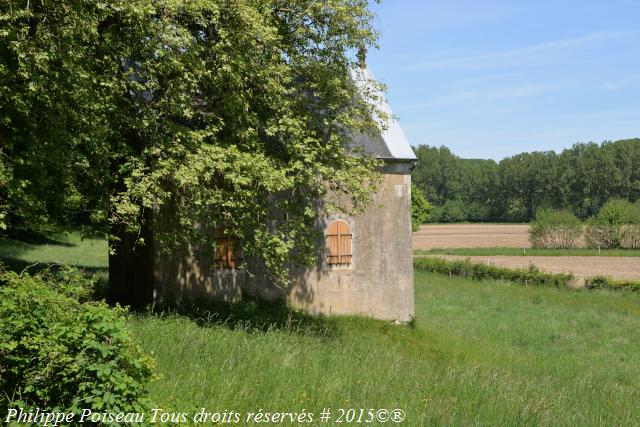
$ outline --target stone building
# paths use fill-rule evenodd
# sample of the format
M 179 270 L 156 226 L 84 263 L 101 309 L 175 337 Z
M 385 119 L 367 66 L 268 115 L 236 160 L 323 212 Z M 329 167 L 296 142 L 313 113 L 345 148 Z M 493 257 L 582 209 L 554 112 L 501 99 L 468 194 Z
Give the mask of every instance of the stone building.
M 285 299 L 290 306 L 312 313 L 361 315 L 388 320 L 409 321 L 414 315 L 413 287 L 411 211 L 411 168 L 416 158 L 398 122 L 392 122 L 383 133 L 374 137 L 358 135 L 352 137 L 353 144 L 384 161 L 382 184 L 369 207 L 363 212 L 352 216 L 325 212 L 319 208 L 317 223 L 325 237 L 324 250 L 319 254 L 317 264 L 312 267 L 291 269 L 291 286 L 283 288 L 271 284 L 259 274 L 251 275 L 236 267 L 230 243 L 221 238 L 218 253 L 201 254 L 189 248 L 176 256 L 163 255 L 157 247 L 153 252 L 153 301 L 158 304 L 171 303 L 187 298 L 209 298 L 230 301 L 239 300 L 245 295 L 253 295 L 268 299 Z M 365 68 L 356 72 L 355 78 L 366 80 L 372 78 Z M 383 103 L 380 108 L 391 114 L 390 105 Z

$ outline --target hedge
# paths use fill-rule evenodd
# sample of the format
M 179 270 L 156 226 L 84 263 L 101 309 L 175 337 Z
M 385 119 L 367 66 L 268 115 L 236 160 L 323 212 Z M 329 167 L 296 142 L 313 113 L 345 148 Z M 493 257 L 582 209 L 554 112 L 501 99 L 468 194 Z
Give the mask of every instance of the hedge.
M 540 272 L 534 265 L 527 269 L 512 269 L 477 263 L 472 263 L 469 259 L 463 260 L 447 260 L 435 257 L 431 257 L 414 260 L 414 269 L 418 272 L 430 272 L 471 278 L 477 280 L 483 280 L 488 279 L 509 281 L 527 285 L 566 287 L 572 284 L 574 280 L 574 276 L 570 274 L 556 274 Z M 585 280 L 585 288 L 592 290 L 599 289 L 622 290 L 640 292 L 640 280 L 633 280 L 615 279 L 603 276 L 594 276 Z
M 533 265 L 528 269 L 512 269 L 477 263 L 472 263 L 469 259 L 463 260 L 447 260 L 440 258 L 430 257 L 420 259 L 414 261 L 414 270 L 420 272 L 430 272 L 471 278 L 477 280 L 493 279 L 509 281 L 523 284 L 526 286 L 530 285 L 559 287 L 568 286 L 573 282 L 574 276 L 570 274 L 554 274 L 542 272 Z
M 609 277 L 603 276 L 596 276 L 586 279 L 585 284 L 587 289 L 599 289 L 622 290 L 630 291 L 635 292 L 640 292 L 640 280 L 634 280 L 614 279 Z

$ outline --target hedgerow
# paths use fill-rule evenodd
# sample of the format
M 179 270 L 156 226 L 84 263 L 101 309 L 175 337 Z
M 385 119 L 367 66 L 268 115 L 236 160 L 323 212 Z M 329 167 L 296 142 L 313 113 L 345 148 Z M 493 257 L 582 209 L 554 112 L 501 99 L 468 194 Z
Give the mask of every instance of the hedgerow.
M 512 269 L 477 263 L 472 263 L 469 259 L 463 260 L 447 260 L 435 257 L 414 260 L 414 270 L 418 272 L 430 272 L 454 276 L 466 277 L 478 280 L 492 279 L 509 281 L 527 285 L 553 286 L 557 287 L 570 286 L 574 280 L 573 274 L 555 274 L 542 272 L 533 265 L 528 269 Z M 599 289 L 622 290 L 640 292 L 640 280 L 634 280 L 616 279 L 604 276 L 596 276 L 585 279 L 585 288 L 590 290 Z
M 574 278 L 572 274 L 554 274 L 542 272 L 533 265 L 528 269 L 510 269 L 486 264 L 474 263 L 468 260 L 448 260 L 432 257 L 414 260 L 414 270 L 420 272 L 433 272 L 442 274 L 466 277 L 478 280 L 492 279 L 510 281 L 527 285 L 550 286 L 557 287 L 568 286 L 573 282 Z
M 84 298 L 88 284 L 79 284 L 83 280 L 74 273 L 70 275 L 54 276 L 50 274 L 20 274 L 0 270 L 0 413 L 7 413 L 10 408 L 53 410 L 79 414 L 86 408 L 94 411 L 131 412 L 146 412 L 151 406 L 146 395 L 145 383 L 152 377 L 152 360 L 144 354 L 132 338 L 125 325 L 126 310 L 119 307 L 111 308 L 104 302 L 79 302 L 78 297 Z
M 623 290 L 635 292 L 640 292 L 640 280 L 634 280 L 614 279 L 609 277 L 603 276 L 595 276 L 585 280 L 585 286 L 589 289 L 600 289 Z

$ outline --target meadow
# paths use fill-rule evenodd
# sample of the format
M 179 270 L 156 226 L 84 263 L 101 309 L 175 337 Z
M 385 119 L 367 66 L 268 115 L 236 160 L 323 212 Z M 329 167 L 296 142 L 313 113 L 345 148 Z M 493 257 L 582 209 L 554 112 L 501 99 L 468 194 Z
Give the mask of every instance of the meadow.
M 406 411 L 408 425 L 632 425 L 640 422 L 640 375 L 640 296 L 621 293 L 599 293 L 523 287 L 507 283 L 470 281 L 416 273 L 416 320 L 414 326 L 401 326 L 360 318 L 317 319 L 317 323 L 298 328 L 295 324 L 275 325 L 265 331 L 241 322 L 211 323 L 181 315 L 144 315 L 133 317 L 131 325 L 144 348 L 155 356 L 162 377 L 151 384 L 151 396 L 166 407 L 193 410 L 201 407 L 245 411 L 258 409 L 319 411 L 323 408 L 400 408 Z
M 410 326 L 354 317 L 312 317 L 277 306 L 250 301 L 242 304 L 179 312 L 148 312 L 130 314 L 129 326 L 144 350 L 155 358 L 158 377 L 148 385 L 151 399 L 163 410 L 184 412 L 209 411 L 310 411 L 318 414 L 325 406 L 335 412 L 340 408 L 400 408 L 406 412 L 405 425 L 635 425 L 640 424 L 640 294 L 527 287 L 496 281 L 474 281 L 424 273 L 415 273 L 415 320 Z M 39 254 L 48 261 L 59 260 L 101 269 L 106 268 L 105 243 L 78 239 L 70 235 L 65 246 L 43 247 L 33 244 L 15 251 L 15 242 L 0 241 L 2 257 L 32 263 Z M 57 257 L 55 248 L 66 254 Z

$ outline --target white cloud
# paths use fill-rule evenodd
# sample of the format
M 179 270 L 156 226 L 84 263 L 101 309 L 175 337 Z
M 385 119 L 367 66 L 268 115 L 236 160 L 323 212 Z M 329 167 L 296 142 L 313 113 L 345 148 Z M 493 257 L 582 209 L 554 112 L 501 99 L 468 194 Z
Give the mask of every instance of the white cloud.
M 640 75 L 632 75 L 632 76 L 614 81 L 608 81 L 603 84 L 605 89 L 613 91 L 627 88 L 632 87 L 640 86 Z
M 528 84 L 512 87 L 487 90 L 466 90 L 458 91 L 432 98 L 419 103 L 403 105 L 402 110 L 407 111 L 442 107 L 463 104 L 465 105 L 471 102 L 476 101 L 486 102 L 487 101 L 501 101 L 513 99 L 520 99 L 538 96 L 549 91 L 569 86 L 569 83 L 541 83 L 539 84 Z
M 396 70 L 430 70 L 447 69 L 492 68 L 498 68 L 540 60 L 550 56 L 556 56 L 568 50 L 612 40 L 628 38 L 640 34 L 637 30 L 626 32 L 597 32 L 578 37 L 562 39 L 531 45 L 513 49 L 476 55 L 462 55 L 418 61 L 412 64 L 397 67 Z

